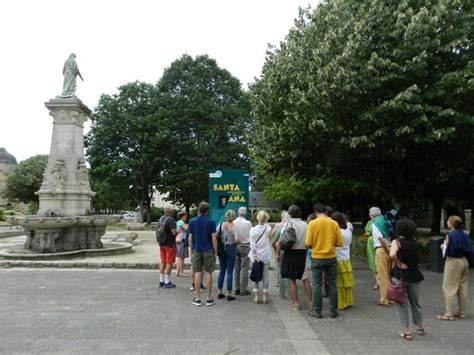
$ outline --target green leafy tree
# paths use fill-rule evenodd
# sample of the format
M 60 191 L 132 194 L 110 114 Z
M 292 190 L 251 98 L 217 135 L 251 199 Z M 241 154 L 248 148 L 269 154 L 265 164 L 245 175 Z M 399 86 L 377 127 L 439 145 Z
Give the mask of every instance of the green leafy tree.
M 369 1 L 327 0 L 322 2 L 315 11 L 303 10 L 286 40 L 269 51 L 261 78 L 251 87 L 253 115 L 257 129 L 252 137 L 252 155 L 255 159 L 257 172 L 274 176 L 289 175 L 300 181 L 313 180 L 322 175 L 332 179 L 358 180 L 383 192 L 391 198 L 394 205 L 407 211 L 416 209 L 428 190 L 447 189 L 457 179 L 465 179 L 473 175 L 472 162 L 453 168 L 453 157 L 469 157 L 473 147 L 473 140 L 466 133 L 474 130 L 472 97 L 474 93 L 474 80 L 472 3 L 463 1 L 395 1 L 373 0 Z
M 34 202 L 38 202 L 38 196 L 34 194 L 39 190 L 41 185 L 48 160 L 48 155 L 35 155 L 19 163 L 16 167 L 15 171 L 8 176 L 6 187 L 3 193 L 4 197 L 11 200 L 18 200 L 25 203 Z
M 188 207 L 208 198 L 208 168 L 245 168 L 249 166 L 247 134 L 250 126 L 249 117 L 250 108 L 247 96 L 242 90 L 240 82 L 226 70 L 219 67 L 216 61 L 203 54 L 194 58 L 188 55 L 184 55 L 166 69 L 158 85 L 159 110 L 154 117 L 163 124 L 161 130 L 167 141 L 166 152 L 168 158 L 163 166 L 163 171 L 157 187 L 160 191 L 169 192 L 169 201 Z
M 139 205 L 142 210 L 146 210 L 150 221 L 151 200 L 153 193 L 153 186 L 159 178 L 164 160 L 165 146 L 161 138 L 161 128 L 160 123 L 152 114 L 157 110 L 156 99 L 156 90 L 153 85 L 139 82 L 134 82 L 119 87 L 119 93 L 112 95 L 102 95 L 92 117 L 91 130 L 86 139 L 86 147 L 88 159 L 91 165 L 91 174 L 93 185 L 99 194 L 97 202 L 100 207 L 123 208 Z

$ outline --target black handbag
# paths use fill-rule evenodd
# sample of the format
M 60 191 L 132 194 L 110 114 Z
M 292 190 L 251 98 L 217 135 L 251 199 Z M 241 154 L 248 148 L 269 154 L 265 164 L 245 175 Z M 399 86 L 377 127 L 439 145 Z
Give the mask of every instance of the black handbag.
M 291 250 L 295 244 L 297 240 L 296 232 L 292 224 L 291 219 L 287 224 L 286 228 L 285 229 L 281 235 L 279 240 L 281 247 L 282 250 Z
M 259 262 L 255 262 L 253 263 L 251 272 L 250 276 L 250 280 L 254 281 L 255 282 L 260 282 L 263 278 L 263 273 L 264 263 L 260 261 Z

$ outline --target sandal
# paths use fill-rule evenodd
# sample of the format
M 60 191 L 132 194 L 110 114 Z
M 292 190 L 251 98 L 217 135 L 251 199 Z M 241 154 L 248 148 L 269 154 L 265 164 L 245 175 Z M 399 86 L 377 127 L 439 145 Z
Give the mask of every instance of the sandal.
M 451 315 L 447 314 L 440 314 L 442 315 L 437 315 L 436 317 L 438 320 L 449 321 L 453 320 L 455 318 Z
M 413 338 L 411 333 L 407 333 L 403 332 L 399 334 L 400 336 L 406 340 L 412 340 Z
M 425 334 L 425 332 L 423 328 L 419 328 L 416 330 L 417 334 L 417 335 L 424 336 Z
M 292 309 L 296 311 L 300 311 L 300 305 L 297 303 L 292 303 L 291 306 Z
M 454 312 L 454 317 L 456 317 L 461 319 L 465 319 L 466 317 L 464 313 L 462 312 L 456 312 L 455 314 Z
M 379 290 L 379 287 L 377 286 L 375 286 L 370 289 L 372 290 Z

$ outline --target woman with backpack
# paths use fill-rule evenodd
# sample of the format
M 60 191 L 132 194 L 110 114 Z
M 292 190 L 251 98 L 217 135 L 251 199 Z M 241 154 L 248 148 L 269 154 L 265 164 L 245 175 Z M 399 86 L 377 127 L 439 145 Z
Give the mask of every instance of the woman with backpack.
M 232 295 L 233 281 L 233 273 L 235 264 L 237 245 L 239 242 L 239 238 L 236 234 L 233 222 L 236 218 L 236 213 L 230 209 L 225 212 L 225 217 L 226 221 L 218 225 L 217 232 L 218 243 L 221 243 L 222 248 L 218 248 L 219 265 L 218 286 L 218 293 L 217 298 L 220 299 L 225 298 L 229 301 L 235 300 L 235 296 Z M 226 277 L 227 295 L 223 294 L 223 286 Z

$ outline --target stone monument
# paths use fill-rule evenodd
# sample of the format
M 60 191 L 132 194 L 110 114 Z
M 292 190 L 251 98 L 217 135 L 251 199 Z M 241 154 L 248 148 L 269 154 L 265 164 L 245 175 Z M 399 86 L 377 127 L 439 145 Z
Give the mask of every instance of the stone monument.
M 80 75 L 75 62 L 75 55 L 71 54 L 65 64 L 63 72 L 64 76 L 63 94 L 44 103 L 53 119 L 53 129 L 49 159 L 40 189 L 36 193 L 39 197 L 39 209 L 36 216 L 13 217 L 10 222 L 23 226 L 28 236 L 25 248 L 30 249 L 38 253 L 49 253 L 87 249 L 97 249 L 103 247 L 101 240 L 107 225 L 116 223 L 120 220 L 120 216 L 114 215 L 91 215 L 91 199 L 94 194 L 90 187 L 88 171 L 84 157 L 83 126 L 91 113 L 90 109 L 75 96 L 76 87 L 75 82 L 75 76 Z

